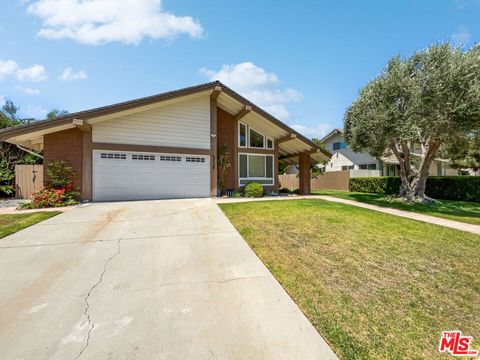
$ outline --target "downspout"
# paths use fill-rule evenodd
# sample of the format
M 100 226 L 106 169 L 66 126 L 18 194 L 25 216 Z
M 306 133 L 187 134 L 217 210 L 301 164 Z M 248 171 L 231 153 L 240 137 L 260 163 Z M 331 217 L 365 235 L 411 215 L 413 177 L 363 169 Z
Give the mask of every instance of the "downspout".
M 40 158 L 43 160 L 45 158 L 41 155 L 36 153 L 35 152 L 21 146 L 17 144 L 16 146 L 20 149 L 30 154 Z

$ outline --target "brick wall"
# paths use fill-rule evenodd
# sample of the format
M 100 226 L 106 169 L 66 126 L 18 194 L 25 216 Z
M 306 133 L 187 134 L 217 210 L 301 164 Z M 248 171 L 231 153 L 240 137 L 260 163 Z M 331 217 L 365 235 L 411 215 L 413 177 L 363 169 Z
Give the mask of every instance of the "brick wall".
M 310 159 L 310 154 L 299 154 L 299 190 L 300 194 L 307 195 L 311 194 L 311 185 L 310 178 L 311 180 Z
M 44 135 L 44 183 L 48 184 L 48 177 L 47 173 L 48 163 L 57 160 L 63 160 L 69 163 L 75 170 L 76 174 L 74 182 L 75 186 L 81 190 L 82 180 L 82 162 L 83 136 L 81 131 L 77 129 L 71 129 Z
M 236 187 L 235 172 L 236 161 L 235 154 L 235 123 L 233 115 L 232 115 L 221 109 L 217 107 L 217 140 L 218 154 L 222 146 L 226 146 L 229 152 L 231 161 L 231 165 L 230 169 L 225 177 L 224 185 L 224 189 L 233 189 Z

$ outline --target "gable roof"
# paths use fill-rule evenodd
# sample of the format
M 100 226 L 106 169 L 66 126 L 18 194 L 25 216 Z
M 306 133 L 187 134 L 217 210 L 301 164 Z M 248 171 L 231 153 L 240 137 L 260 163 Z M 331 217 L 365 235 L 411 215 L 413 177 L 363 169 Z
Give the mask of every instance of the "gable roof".
M 329 133 L 321 139 L 322 144 L 323 143 L 328 140 L 333 136 L 335 135 L 339 135 L 343 136 L 344 134 L 343 129 L 337 128 L 335 128 Z
M 245 106 L 250 106 L 252 111 L 289 133 L 295 135 L 300 140 L 309 146 L 312 150 L 317 151 L 330 158 L 332 154 L 326 150 L 320 148 L 313 142 L 250 101 L 219 81 L 215 81 L 194 86 L 184 88 L 155 95 L 136 99 L 128 101 L 68 114 L 52 119 L 43 120 L 32 123 L 6 128 L 0 130 L 0 140 L 7 141 L 16 136 L 35 132 L 52 130 L 52 132 L 63 130 L 62 126 L 67 126 L 71 125 L 74 119 L 88 120 L 115 113 L 134 109 L 148 105 L 209 91 L 213 91 L 219 87 L 221 88 L 221 93 L 225 94 Z M 57 128 L 60 130 L 53 130 Z

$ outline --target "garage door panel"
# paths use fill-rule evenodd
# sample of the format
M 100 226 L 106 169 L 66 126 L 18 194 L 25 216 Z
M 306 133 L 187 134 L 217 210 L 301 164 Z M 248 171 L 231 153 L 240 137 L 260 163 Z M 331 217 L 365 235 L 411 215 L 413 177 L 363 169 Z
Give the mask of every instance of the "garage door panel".
M 93 196 L 95 201 L 134 200 L 151 199 L 198 197 L 210 197 L 210 160 L 208 156 L 150 153 L 122 152 L 109 152 L 95 150 L 93 154 Z

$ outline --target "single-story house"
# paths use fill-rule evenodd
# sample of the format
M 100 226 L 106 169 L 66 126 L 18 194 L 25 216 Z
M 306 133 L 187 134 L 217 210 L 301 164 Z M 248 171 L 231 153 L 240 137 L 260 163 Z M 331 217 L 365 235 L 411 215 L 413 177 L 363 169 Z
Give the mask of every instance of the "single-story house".
M 80 189 L 83 200 L 106 201 L 217 196 L 217 163 L 219 151 L 226 148 L 230 158 L 230 167 L 224 177 L 224 189 L 239 189 L 253 181 L 262 184 L 266 191 L 276 191 L 278 187 L 278 162 L 300 165 L 300 192 L 307 195 L 310 191 L 310 162 L 327 160 L 331 154 L 220 82 L 216 81 L 200 85 L 98 108 L 69 114 L 50 120 L 4 129 L 0 133 L 0 140 L 33 150 L 43 151 L 45 182 L 48 181 L 46 170 L 52 161 L 63 160 L 73 166 L 76 172 L 75 186 Z

